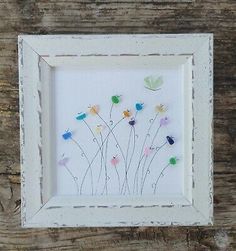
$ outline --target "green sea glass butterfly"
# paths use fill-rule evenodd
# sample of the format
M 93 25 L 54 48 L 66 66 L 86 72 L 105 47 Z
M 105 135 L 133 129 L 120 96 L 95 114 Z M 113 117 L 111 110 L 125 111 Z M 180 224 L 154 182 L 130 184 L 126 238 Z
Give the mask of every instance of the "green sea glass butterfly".
M 151 76 L 149 76 L 147 77 L 144 78 L 145 85 L 144 83 L 145 88 L 149 89 L 150 90 L 155 91 L 159 90 L 163 83 L 163 79 L 162 76 L 155 78 L 157 77 Z

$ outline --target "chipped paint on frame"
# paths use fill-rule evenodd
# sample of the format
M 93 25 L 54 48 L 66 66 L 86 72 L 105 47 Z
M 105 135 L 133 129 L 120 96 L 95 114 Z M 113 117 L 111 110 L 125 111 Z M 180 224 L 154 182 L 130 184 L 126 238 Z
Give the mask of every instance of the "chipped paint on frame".
M 21 163 L 22 169 L 21 176 L 22 198 L 22 225 L 28 227 L 59 227 L 74 226 L 78 227 L 87 226 L 141 226 L 192 225 L 206 225 L 212 223 L 213 211 L 213 171 L 212 150 L 213 146 L 212 127 L 213 93 L 212 83 L 213 79 L 213 38 L 211 34 L 188 34 L 139 35 L 72 35 L 50 36 L 19 36 L 19 68 L 20 114 L 21 120 L 20 124 L 21 136 Z M 52 64 L 62 57 L 70 59 L 78 57 L 101 56 L 175 56 L 181 56 L 192 57 L 192 112 L 193 116 L 192 121 L 192 139 L 193 143 L 192 164 L 192 190 L 197 194 L 192 197 L 192 205 L 160 205 L 156 204 L 146 205 L 139 204 L 103 205 L 86 205 L 74 203 L 70 206 L 64 205 L 50 204 L 50 200 L 43 202 L 43 181 L 44 177 L 43 166 L 43 158 L 42 139 L 43 135 L 41 126 L 42 124 L 42 94 L 40 88 L 37 89 L 38 95 L 38 107 L 36 112 L 39 132 L 38 157 L 41 168 L 38 173 L 40 192 L 39 197 L 40 205 L 33 216 L 29 217 L 29 212 L 32 206 L 29 198 L 33 192 L 36 197 L 39 196 L 33 186 L 30 192 L 26 187 L 29 178 L 29 174 L 25 162 L 25 157 L 29 161 L 28 156 L 25 152 L 25 144 L 30 144 L 25 139 L 25 135 L 29 136 L 27 130 L 25 130 L 24 111 L 24 87 L 27 74 L 34 74 L 26 69 L 28 57 L 24 57 L 26 52 L 23 44 L 26 44 L 38 54 L 38 71 L 39 87 L 43 78 L 41 69 L 40 58 Z M 194 146 L 197 141 L 201 132 L 198 128 L 199 114 L 195 114 L 195 107 L 198 103 L 199 93 L 198 87 L 199 75 L 196 70 L 200 68 L 199 61 L 200 50 L 207 41 L 209 47 L 201 55 L 208 59 L 209 68 L 204 72 L 205 76 L 205 80 L 208 84 L 202 92 L 208 93 L 208 103 L 205 107 L 209 113 L 209 137 L 210 143 L 206 142 L 210 148 L 209 152 L 210 154 L 205 161 L 208 161 L 208 175 L 204 182 L 207 182 L 208 195 L 208 200 L 202 201 L 207 206 L 202 208 L 197 208 L 200 202 L 199 191 L 201 184 L 196 173 L 199 157 L 199 153 L 202 149 L 196 149 Z M 77 54 L 79 46 L 73 40 L 81 39 L 82 47 L 88 41 L 100 43 L 104 41 L 112 41 L 116 40 L 138 42 L 144 50 L 143 54 L 138 47 L 136 54 L 134 48 L 122 49 L 111 47 L 105 52 L 97 46 L 91 48 L 91 54 L 87 53 L 87 49 L 82 50 L 80 55 Z M 161 43 L 147 49 L 142 45 L 155 39 L 160 39 Z M 93 215 L 93 217 L 86 222 L 78 216 L 82 213 L 83 214 Z M 123 220 L 124 209 L 128 213 L 133 215 L 135 220 L 128 219 Z M 95 219 L 96 215 L 101 210 L 108 214 L 106 218 L 101 218 Z M 171 41 L 174 43 L 173 48 L 166 49 L 163 41 Z M 62 39 L 72 44 L 67 48 L 60 47 Z M 143 212 L 148 212 L 148 221 L 142 219 L 144 216 Z M 171 213 L 172 220 L 169 220 L 168 212 Z M 71 218 L 65 215 L 72 214 Z M 183 47 L 178 47 L 181 42 Z M 53 43 L 53 49 L 49 45 Z M 114 210 L 111 216 L 109 212 Z M 62 219 L 58 215 L 63 215 Z M 170 53 L 166 52 L 170 49 Z

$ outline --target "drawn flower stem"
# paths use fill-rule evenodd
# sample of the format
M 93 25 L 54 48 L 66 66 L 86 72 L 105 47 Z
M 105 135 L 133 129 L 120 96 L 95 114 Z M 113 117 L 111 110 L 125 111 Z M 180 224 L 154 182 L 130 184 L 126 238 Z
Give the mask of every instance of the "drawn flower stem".
M 116 172 L 119 186 L 119 194 L 120 192 L 120 178 L 119 173 L 117 169 L 117 168 L 116 164 L 114 167 Z
M 72 177 L 76 187 L 77 193 L 78 195 L 79 193 L 79 189 L 78 180 L 77 182 L 78 178 L 73 175 L 73 174 L 67 166 L 65 163 L 64 166 L 70 175 Z
M 108 180 L 107 165 L 107 154 L 109 141 L 109 137 L 108 137 L 106 142 L 105 149 L 105 186 L 104 187 L 106 192 L 106 196 L 108 193 L 108 186 L 107 188 Z
M 105 181 L 103 190 L 101 194 L 103 195 L 105 191 L 106 195 L 108 195 L 108 181 L 110 178 L 108 175 L 107 169 L 107 165 L 105 165 Z M 107 159 L 107 153 L 105 158 Z M 107 146 L 107 141 L 106 143 L 106 148 Z
M 163 174 L 166 169 L 170 164 L 167 164 L 162 170 L 157 179 L 156 180 L 154 187 L 154 191 L 153 194 L 156 194 L 157 185 L 161 176 L 163 176 Z
M 134 135 L 133 142 L 133 148 L 130 159 L 129 164 L 127 170 L 127 174 L 128 176 L 128 172 L 130 168 L 133 157 L 135 152 L 136 142 L 136 138 L 135 127 L 133 127 L 133 137 Z
M 85 120 L 83 120 L 85 124 L 91 133 L 93 137 L 93 141 L 97 143 L 99 150 L 101 153 L 101 158 L 104 160 L 103 154 L 101 150 L 102 147 L 101 146 L 99 143 L 97 138 L 89 125 Z
M 107 189 L 107 185 L 109 178 L 106 174 L 105 182 L 101 195 L 105 194 L 104 193 L 105 191 L 107 196 L 108 192 Z
M 102 155 L 101 153 L 101 158 L 100 163 L 101 163 L 98 177 L 97 181 L 97 185 L 95 194 L 97 194 L 97 192 L 101 176 L 103 164 L 103 145 L 101 148 Z M 101 145 L 103 141 L 103 137 L 101 132 L 99 133 L 100 135 Z M 105 163 L 105 160 L 104 161 Z
M 151 143 L 151 147 L 153 147 L 153 145 L 157 136 L 159 131 L 161 127 L 161 124 L 157 129 L 155 134 L 153 138 Z
M 126 151 L 125 166 L 125 176 L 121 191 L 121 195 L 123 192 L 124 186 L 125 188 L 125 192 L 127 187 L 129 194 L 130 192 L 128 183 L 127 174 L 127 169 L 128 155 L 130 146 L 131 138 L 132 131 L 132 127 L 131 126 L 128 140 L 127 151 Z
M 159 113 L 157 113 L 154 118 L 150 120 L 151 122 L 151 123 L 148 129 L 143 142 L 140 153 L 139 160 L 135 173 L 133 188 L 133 193 L 135 193 L 135 187 L 136 189 L 136 194 L 138 191 L 138 179 L 139 169 L 142 161 L 144 157 L 143 153 L 144 149 L 147 139 L 150 135 L 150 132 L 157 118 L 158 114 Z
M 128 139 L 128 143 L 127 148 L 125 162 L 125 178 L 123 183 L 122 186 L 121 190 L 121 194 L 123 193 L 123 189 L 125 189 L 124 193 L 124 195 L 127 188 L 129 194 L 130 194 L 130 190 L 128 180 L 128 170 L 130 166 L 134 152 L 135 142 L 135 131 L 134 126 L 135 125 L 131 126 L 129 135 Z M 133 149 L 130 160 L 129 165 L 128 162 L 128 158 L 130 146 L 131 140 L 132 131 L 134 131 L 134 142 Z M 134 121 L 136 119 L 137 115 L 137 110 L 134 117 Z
M 96 143 L 101 154 L 101 164 L 100 169 L 102 169 L 102 160 L 103 160 L 105 164 L 104 156 L 103 155 L 102 146 L 100 145 L 98 140 L 91 128 L 88 123 L 84 120 L 83 121 L 89 130 L 93 137 L 93 142 L 97 142 Z
M 142 187 L 144 176 L 145 168 L 148 156 L 145 156 L 145 158 L 144 162 L 142 166 L 141 178 L 141 182 L 140 186 Z M 151 143 L 150 148 L 152 148 L 155 140 L 161 127 L 161 124 L 157 129 L 155 134 L 153 138 Z M 141 188 L 140 193 L 142 190 Z
M 129 137 L 127 150 L 126 157 L 126 166 L 127 166 L 125 174 L 125 178 L 123 182 L 121 190 L 121 194 L 122 194 L 125 184 L 127 188 L 129 187 L 128 182 L 128 172 L 130 168 L 133 157 L 135 151 L 136 137 L 135 132 L 135 128 L 136 127 L 132 126 L 130 131 L 130 135 Z M 129 162 L 129 165 L 128 162 L 128 154 L 130 142 L 131 136 L 132 131 L 133 133 L 133 147 L 131 155 Z M 125 189 L 126 191 L 126 188 Z
M 137 136 L 135 131 L 135 127 L 133 127 L 133 138 L 134 136 L 133 141 L 133 148 L 130 159 L 127 171 L 129 171 L 131 165 L 135 150 L 136 146 L 136 136 Z
M 110 127 L 104 119 L 97 113 L 98 116 L 108 128 L 109 130 L 109 134 L 110 132 L 113 136 L 116 142 L 116 144 L 120 151 L 124 162 L 124 164 L 126 160 L 125 157 L 124 153 L 115 135 L 113 131 L 114 130 L 114 126 L 112 130 Z M 123 117 L 122 120 L 124 119 Z
M 101 145 L 95 154 L 90 162 L 90 164 L 88 166 L 82 179 L 80 190 L 80 194 L 81 192 L 81 187 L 83 186 L 84 182 L 89 170 L 91 170 L 91 166 L 99 153 L 104 144 L 109 136 L 116 127 L 117 126 L 125 119 L 123 118 L 119 120 L 110 130 L 103 141 Z
M 80 144 L 73 138 L 71 136 L 71 140 L 75 143 L 82 153 L 82 156 L 84 156 L 86 160 L 88 165 L 89 165 L 89 169 L 87 170 L 90 170 L 91 186 L 91 191 L 93 196 L 93 175 L 91 167 L 91 163 L 88 158 Z M 82 181 L 80 188 L 80 194 L 82 194 L 82 189 L 83 183 Z
M 156 151 L 153 155 L 151 160 L 150 161 L 144 176 L 143 182 L 141 186 L 141 195 L 142 195 L 145 183 L 148 173 L 150 173 L 150 169 L 151 165 L 157 154 L 167 143 L 166 141 L 164 144 L 163 144 L 159 147 L 158 147 Z
M 93 137 L 93 141 L 95 142 L 95 140 L 98 144 L 98 141 L 95 135 L 94 134 L 94 133 L 88 123 L 84 120 L 83 121 L 89 130 Z
M 145 155 L 144 154 L 140 157 L 142 158 L 140 159 L 137 167 L 135 173 L 134 181 L 133 186 L 133 195 L 134 193 L 138 194 L 138 189 L 139 187 L 138 188 L 139 183 L 138 185 L 139 176 L 139 172 L 140 164 L 141 164 L 143 159 L 144 159 Z
M 109 114 L 110 121 L 112 121 L 112 113 L 114 105 L 114 103 L 112 103 L 111 106 Z

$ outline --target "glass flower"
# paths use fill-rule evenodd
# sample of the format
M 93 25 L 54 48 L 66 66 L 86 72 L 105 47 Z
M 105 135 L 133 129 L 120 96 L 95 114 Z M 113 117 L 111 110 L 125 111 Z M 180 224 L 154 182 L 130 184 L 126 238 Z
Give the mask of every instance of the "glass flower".
M 95 127 L 95 131 L 98 135 L 99 134 L 105 129 L 105 126 L 100 124 Z
M 62 136 L 64 140 L 67 140 L 71 138 L 72 137 L 72 133 L 70 131 L 66 131 Z
M 166 108 L 163 104 L 159 104 L 161 105 L 157 105 L 155 108 L 155 111 L 158 113 L 162 114 L 166 112 L 167 110 L 167 106 Z
M 169 136 L 166 136 L 166 138 L 169 144 L 172 145 L 175 143 L 173 137 Z
M 144 155 L 147 157 L 148 156 L 152 153 L 154 148 L 150 147 L 146 146 L 148 147 L 145 147 L 144 151 Z
M 87 117 L 86 113 L 82 112 L 78 113 L 78 116 L 75 118 L 78 120 L 83 120 Z
M 68 157 L 66 157 L 62 158 L 61 161 L 60 159 L 58 163 L 60 166 L 64 166 L 68 163 L 69 159 Z
M 169 160 L 169 164 L 174 165 L 177 163 L 177 158 L 175 157 L 171 157 Z
M 131 112 L 129 110 L 125 110 L 124 112 L 123 110 L 123 115 L 126 119 L 127 118 L 131 116 Z
M 97 115 L 99 111 L 99 106 L 97 105 L 93 105 L 95 106 L 90 106 L 89 109 L 89 113 L 92 115 Z
M 128 123 L 132 126 L 134 126 L 136 122 L 134 118 L 132 118 Z
M 111 97 L 111 100 L 113 104 L 117 104 L 120 103 L 120 97 L 122 96 L 116 95 L 115 95 Z
M 143 105 L 145 104 L 142 103 L 137 103 L 136 102 L 135 107 L 137 111 L 141 111 L 143 109 Z
M 111 163 L 114 167 L 115 166 L 119 163 L 119 158 L 117 156 L 113 156 L 113 158 L 111 159 Z
M 166 126 L 169 122 L 169 121 L 168 117 L 163 117 L 165 118 L 161 118 L 160 121 L 160 125 L 162 126 Z

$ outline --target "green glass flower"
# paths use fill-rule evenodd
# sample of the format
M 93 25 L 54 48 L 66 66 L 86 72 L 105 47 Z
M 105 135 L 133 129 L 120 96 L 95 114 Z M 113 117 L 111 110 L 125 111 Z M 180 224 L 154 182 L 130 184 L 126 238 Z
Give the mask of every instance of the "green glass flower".
M 114 96 L 112 96 L 111 99 L 113 104 L 118 104 L 120 101 L 120 96 L 116 95 Z
M 177 163 L 177 158 L 175 157 L 171 157 L 169 160 L 169 164 L 174 165 Z

